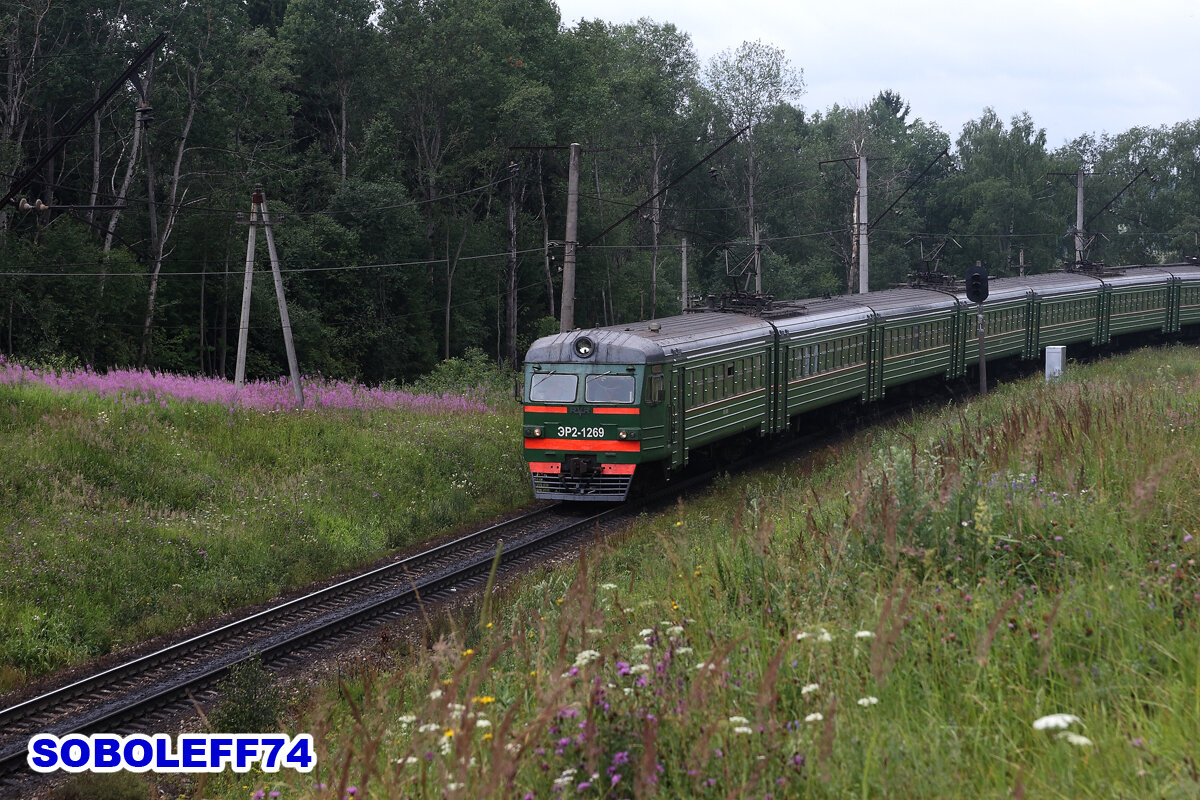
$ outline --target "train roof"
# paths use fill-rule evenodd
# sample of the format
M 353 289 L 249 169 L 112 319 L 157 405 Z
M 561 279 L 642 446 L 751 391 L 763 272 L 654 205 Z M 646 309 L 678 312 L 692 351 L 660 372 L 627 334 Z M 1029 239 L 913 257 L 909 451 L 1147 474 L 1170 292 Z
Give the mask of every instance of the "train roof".
M 743 344 L 759 338 L 765 342 L 771 340 L 774 329 L 769 322 L 749 315 L 713 312 L 687 314 L 628 324 L 573 331 L 536 340 L 525 358 L 529 363 L 662 363 L 668 356 L 719 348 L 727 344 Z M 594 352 L 585 357 L 578 356 L 573 343 L 582 336 L 590 339 L 595 346 Z
M 594 363 L 655 364 L 671 358 L 719 350 L 728 345 L 740 345 L 771 341 L 776 329 L 783 333 L 839 327 L 878 318 L 884 319 L 952 309 L 969 304 L 963 289 L 903 288 L 779 303 L 763 317 L 737 312 L 700 309 L 690 313 L 634 323 L 571 331 L 536 340 L 525 357 L 528 363 Z M 1033 294 L 1051 296 L 1097 289 L 1102 285 L 1116 286 L 1152 283 L 1168 283 L 1174 278 L 1200 283 L 1200 264 L 1185 263 L 1111 268 L 1094 273 L 1064 271 L 991 280 L 988 302 L 1023 299 Z M 575 341 L 582 337 L 589 339 L 595 347 L 583 358 L 575 352 Z

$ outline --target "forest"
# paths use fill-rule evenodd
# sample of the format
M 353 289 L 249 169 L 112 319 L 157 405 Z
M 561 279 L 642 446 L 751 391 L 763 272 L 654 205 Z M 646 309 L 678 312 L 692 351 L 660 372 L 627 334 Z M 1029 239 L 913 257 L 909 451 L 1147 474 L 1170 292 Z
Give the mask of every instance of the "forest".
M 594 19 L 565 27 L 552 0 L 5 0 L 0 5 L 0 172 L 12 198 L 0 208 L 0 356 L 32 364 L 128 367 L 228 377 L 234 372 L 253 194 L 259 186 L 270 215 L 301 371 L 371 383 L 411 381 L 445 359 L 475 349 L 515 366 L 532 339 L 559 330 L 570 144 L 581 144 L 575 325 L 586 328 L 672 314 L 705 295 L 746 288 L 789 299 L 857 290 L 857 225 L 868 225 L 871 290 L 905 282 L 912 272 L 957 273 L 978 262 L 996 276 L 1052 271 L 1076 259 L 1077 180 L 1085 181 L 1084 259 L 1105 264 L 1162 263 L 1200 252 L 1200 120 L 1080 136 L 1056 150 L 1028 114 L 1002 120 L 980 97 L 980 115 L 957 132 L 942 131 L 887 85 L 864 107 L 805 108 L 803 58 L 756 40 L 701 62 L 686 31 L 648 19 L 620 25 Z M 273 379 L 288 370 L 263 228 L 258 228 L 246 375 Z M 860 222 L 856 195 L 861 157 L 866 159 L 869 212 Z M 141 55 L 145 60 L 106 102 L 103 95 Z

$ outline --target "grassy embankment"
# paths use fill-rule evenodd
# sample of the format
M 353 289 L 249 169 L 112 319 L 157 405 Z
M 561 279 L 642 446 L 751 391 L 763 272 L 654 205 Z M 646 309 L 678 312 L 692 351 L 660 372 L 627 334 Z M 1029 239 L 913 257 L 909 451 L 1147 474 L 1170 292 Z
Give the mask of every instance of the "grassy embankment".
M 315 734 L 321 765 L 313 775 L 227 775 L 203 789 L 204 796 L 357 797 L 671 797 L 1195 797 L 1200 791 L 1195 745 L 1200 739 L 1200 454 L 1200 352 L 1179 346 L 1070 370 L 1068 380 L 1046 388 L 1037 378 L 1006 386 L 982 400 L 861 436 L 834 452 L 800 460 L 792 468 L 727 480 L 721 489 L 664 517 L 642 519 L 628 535 L 578 568 L 539 574 L 507 602 L 490 605 L 396 675 L 370 674 L 335 687 L 292 720 L 290 730 Z
M 518 412 L 511 400 L 492 413 L 479 402 L 317 383 L 308 388 L 327 392 L 308 401 L 342 407 L 276 412 L 270 392 L 291 401 L 285 385 L 248 386 L 245 402 L 235 408 L 210 394 L 229 385 L 163 376 L 124 375 L 137 386 L 114 387 L 118 376 L 32 374 L 10 364 L 6 380 L 0 380 L 0 683 L 1 692 L 28 679 L 312 582 L 376 559 L 391 551 L 530 501 L 521 457 Z M 214 402 L 179 400 L 180 395 L 202 397 Z

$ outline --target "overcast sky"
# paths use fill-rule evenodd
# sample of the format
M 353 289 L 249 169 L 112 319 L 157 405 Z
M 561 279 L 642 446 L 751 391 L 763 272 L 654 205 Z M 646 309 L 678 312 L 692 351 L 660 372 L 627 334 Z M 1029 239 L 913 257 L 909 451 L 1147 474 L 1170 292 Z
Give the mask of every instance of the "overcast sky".
M 921 117 L 956 139 L 963 126 L 990 105 L 1006 123 L 1015 115 L 1028 111 L 1036 126 L 1046 128 L 1048 146 L 1053 149 L 1085 133 L 1119 133 L 1135 126 L 1157 127 L 1200 118 L 1200 84 L 1194 47 L 1200 13 L 1197 0 L 969 0 L 856 0 L 844 3 L 827 0 L 682 0 L 556 0 L 568 28 L 582 18 L 625 24 L 646 16 L 659 23 L 669 22 L 690 35 L 702 65 L 717 53 L 757 39 L 783 49 L 794 66 L 803 70 L 807 90 L 799 103 L 809 111 L 867 104 L 880 90 L 893 89 L 911 104 L 910 119 Z

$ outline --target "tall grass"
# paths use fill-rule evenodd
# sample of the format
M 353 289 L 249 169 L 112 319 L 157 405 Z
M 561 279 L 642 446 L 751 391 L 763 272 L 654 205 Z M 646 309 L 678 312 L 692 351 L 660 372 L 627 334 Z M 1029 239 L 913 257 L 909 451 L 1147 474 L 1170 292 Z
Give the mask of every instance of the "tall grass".
M 142 388 L 100 392 L 85 381 L 67 390 L 44 372 L 0 383 L 0 688 L 0 692 L 33 677 L 327 577 L 422 540 L 529 501 L 528 481 L 521 459 L 518 412 L 510 405 L 489 413 L 476 401 L 425 395 L 418 403 L 396 402 L 398 394 L 358 388 L 338 395 L 356 403 L 297 412 L 278 412 L 274 407 L 210 402 L 181 390 L 187 380 L 140 375 Z M 104 386 L 114 388 L 122 378 L 109 375 Z
M 628 534 L 569 569 L 545 571 L 487 611 L 429 632 L 431 648 L 395 674 L 368 672 L 332 688 L 297 717 L 294 729 L 316 733 L 322 764 L 315 775 L 229 780 L 224 797 L 276 790 L 283 797 L 1188 797 L 1200 793 L 1195 744 L 1200 738 L 1200 576 L 1198 557 L 1200 356 L 1190 347 L 1140 353 L 1095 367 L 1073 369 L 1068 380 L 1047 387 L 1035 379 L 1005 387 L 987 398 L 859 437 L 836 452 L 798 460 L 792 467 L 725 480 L 720 491 L 665 516 L 641 519 Z

